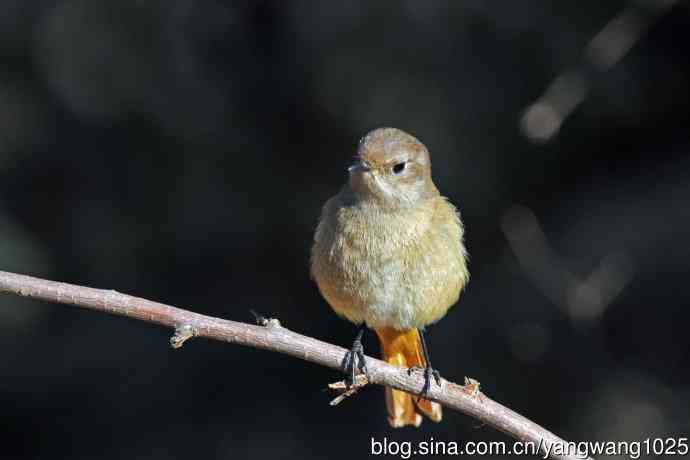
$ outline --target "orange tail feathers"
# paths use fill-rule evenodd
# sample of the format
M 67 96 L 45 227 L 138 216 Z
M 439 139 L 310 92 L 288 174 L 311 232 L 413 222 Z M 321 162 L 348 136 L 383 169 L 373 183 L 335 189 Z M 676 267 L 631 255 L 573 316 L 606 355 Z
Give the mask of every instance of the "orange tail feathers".
M 432 420 L 438 422 L 442 420 L 442 409 L 438 403 L 425 399 L 418 399 L 418 397 L 402 391 L 386 387 L 386 402 L 389 415 L 388 419 L 391 426 L 395 428 L 413 424 L 416 428 L 422 423 L 422 413 Z M 380 340 L 384 360 L 390 364 L 408 368 L 413 366 L 426 367 L 426 361 L 424 357 L 419 333 L 417 329 L 399 331 L 392 328 L 379 328 L 376 332 Z

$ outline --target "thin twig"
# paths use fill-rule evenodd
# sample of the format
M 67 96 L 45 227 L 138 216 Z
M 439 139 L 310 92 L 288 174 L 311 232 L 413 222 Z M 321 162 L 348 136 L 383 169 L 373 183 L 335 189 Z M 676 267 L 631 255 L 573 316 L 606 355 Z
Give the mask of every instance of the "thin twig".
M 341 365 L 346 349 L 307 336 L 301 335 L 270 321 L 264 326 L 253 325 L 210 317 L 167 305 L 123 294 L 115 291 L 90 288 L 0 271 L 0 291 L 20 296 L 62 303 L 137 319 L 175 329 L 177 338 L 186 340 L 193 336 L 204 337 L 281 353 L 341 371 Z M 575 455 L 555 455 L 553 446 L 557 444 L 565 445 L 565 441 L 533 422 L 483 395 L 479 397 L 465 387 L 442 379 L 440 386 L 432 385 L 426 397 L 436 401 L 449 408 L 460 411 L 517 439 L 541 446 L 543 454 L 548 454 L 555 459 L 582 459 Z M 370 383 L 387 386 L 416 394 L 424 387 L 424 377 L 418 373 L 408 374 L 406 369 L 388 364 L 372 357 L 366 357 Z
M 625 251 L 612 252 L 604 256 L 597 267 L 586 275 L 577 274 L 568 268 L 566 263 L 549 242 L 535 214 L 530 209 L 520 205 L 514 205 L 502 218 L 502 228 L 519 264 L 540 290 L 556 305 L 561 306 L 573 321 L 591 321 L 601 316 L 607 308 L 624 289 L 631 279 L 635 271 L 635 264 Z
M 365 374 L 361 374 L 356 375 L 354 384 L 350 385 L 346 380 L 339 381 L 328 385 L 329 389 L 338 391 L 341 393 L 329 403 L 331 406 L 335 406 L 339 404 L 347 398 L 352 396 L 357 393 L 357 391 L 367 385 L 369 382 Z
M 652 25 L 677 3 L 677 0 L 647 0 L 643 1 L 632 1 L 627 5 L 594 36 L 588 44 L 578 65 L 566 70 L 556 77 L 539 98 L 527 107 L 520 119 L 523 134 L 534 143 L 541 143 L 548 141 L 556 135 L 563 123 L 585 99 L 591 87 L 591 74 L 608 70 L 619 62 Z

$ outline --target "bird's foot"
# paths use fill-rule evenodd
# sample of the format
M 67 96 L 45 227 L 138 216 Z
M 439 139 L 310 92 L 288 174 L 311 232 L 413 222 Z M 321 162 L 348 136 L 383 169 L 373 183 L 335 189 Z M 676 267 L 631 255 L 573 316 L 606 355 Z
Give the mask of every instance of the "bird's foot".
M 422 389 L 418 395 L 422 397 L 427 396 L 431 386 L 432 376 L 438 386 L 441 386 L 441 379 L 439 371 L 435 370 L 430 366 L 423 367 L 414 365 L 407 370 L 409 376 L 416 371 L 423 371 L 425 380 L 424 385 Z
M 368 375 L 363 348 L 361 341 L 361 336 L 358 336 L 355 340 L 350 351 L 346 353 L 342 361 L 341 366 L 342 370 L 347 374 L 346 380 L 346 384 L 348 388 L 355 385 L 356 381 L 356 371 L 358 370 L 368 377 Z

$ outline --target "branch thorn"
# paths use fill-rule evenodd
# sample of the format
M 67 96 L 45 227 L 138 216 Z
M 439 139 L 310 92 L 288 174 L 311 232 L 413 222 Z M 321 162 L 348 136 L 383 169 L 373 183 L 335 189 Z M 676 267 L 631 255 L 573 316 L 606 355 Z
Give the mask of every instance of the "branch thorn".
M 198 335 L 198 331 L 192 326 L 187 324 L 176 326 L 174 335 L 170 339 L 170 345 L 175 349 L 179 348 L 189 339 L 197 335 Z
M 279 320 L 274 318 L 267 318 L 252 309 L 248 310 L 251 312 L 255 319 L 256 324 L 260 326 L 267 327 L 281 327 L 281 324 Z

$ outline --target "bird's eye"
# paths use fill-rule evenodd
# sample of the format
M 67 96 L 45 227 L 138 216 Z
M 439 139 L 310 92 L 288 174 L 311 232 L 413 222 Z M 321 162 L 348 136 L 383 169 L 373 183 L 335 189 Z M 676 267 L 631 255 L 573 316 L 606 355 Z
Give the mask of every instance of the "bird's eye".
M 393 167 L 393 172 L 394 174 L 398 174 L 402 173 L 405 169 L 406 165 L 406 162 L 402 162 L 395 164 Z

